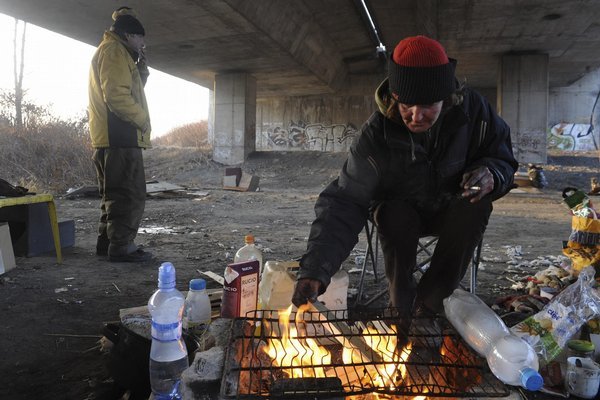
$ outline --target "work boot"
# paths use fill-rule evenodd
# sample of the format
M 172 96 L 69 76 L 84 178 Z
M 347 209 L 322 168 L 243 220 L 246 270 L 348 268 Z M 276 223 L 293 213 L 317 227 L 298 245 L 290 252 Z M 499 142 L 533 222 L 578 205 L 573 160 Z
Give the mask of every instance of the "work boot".
M 141 263 L 153 260 L 152 253 L 143 250 L 131 242 L 129 245 L 123 246 L 118 246 L 111 244 L 109 245 L 108 252 L 109 262 L 124 262 Z
M 110 242 L 107 236 L 105 235 L 99 235 L 97 239 L 96 250 L 96 255 L 99 256 L 104 257 L 108 255 L 108 250 Z

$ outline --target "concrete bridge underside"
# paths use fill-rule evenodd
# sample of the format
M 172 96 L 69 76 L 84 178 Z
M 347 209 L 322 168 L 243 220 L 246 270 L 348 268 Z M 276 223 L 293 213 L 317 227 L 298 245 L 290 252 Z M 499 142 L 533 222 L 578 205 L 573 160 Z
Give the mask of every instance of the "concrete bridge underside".
M 110 15 L 115 8 L 126 4 L 136 10 L 147 31 L 148 54 L 151 66 L 213 90 L 215 160 L 228 164 L 239 164 L 255 146 L 257 105 L 271 100 L 318 96 L 322 98 L 369 97 L 386 72 L 385 54 L 375 51 L 380 41 L 390 52 L 402 37 L 424 33 L 443 42 L 450 56 L 459 60 L 457 77 L 472 86 L 496 96 L 498 109 L 512 126 L 517 148 L 522 150 L 523 161 L 544 162 L 545 151 L 529 146 L 541 138 L 546 142 L 548 89 L 568 85 L 600 66 L 600 24 L 596 20 L 600 6 L 600 0 L 538 0 L 501 2 L 493 0 L 469 1 L 411 0 L 407 1 L 365 0 L 377 30 L 375 34 L 360 0 L 204 0 L 200 1 L 180 0 L 89 1 L 73 0 L 1 0 L 1 12 L 93 45 L 97 44 L 103 32 L 111 23 Z M 331 116 L 330 123 L 335 124 L 337 119 Z

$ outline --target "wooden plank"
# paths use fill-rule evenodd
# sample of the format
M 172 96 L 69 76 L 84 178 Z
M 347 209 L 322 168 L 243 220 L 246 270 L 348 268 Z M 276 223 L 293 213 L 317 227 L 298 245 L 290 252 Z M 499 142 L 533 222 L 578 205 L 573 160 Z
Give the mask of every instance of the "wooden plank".
M 324 328 L 331 331 L 335 339 L 343 346 L 347 348 L 354 348 L 359 351 L 365 362 L 385 363 L 384 362 L 380 355 L 371 349 L 366 343 L 363 337 L 355 334 L 347 324 L 341 321 L 328 321 L 327 314 L 331 311 L 324 306 L 324 304 L 316 300 L 313 302 L 309 302 L 312 308 L 318 312 L 319 317 L 324 324 Z
M 172 191 L 181 190 L 185 190 L 186 188 L 181 186 L 175 185 L 168 182 L 160 181 L 146 181 L 146 192 L 147 194 L 159 192 Z

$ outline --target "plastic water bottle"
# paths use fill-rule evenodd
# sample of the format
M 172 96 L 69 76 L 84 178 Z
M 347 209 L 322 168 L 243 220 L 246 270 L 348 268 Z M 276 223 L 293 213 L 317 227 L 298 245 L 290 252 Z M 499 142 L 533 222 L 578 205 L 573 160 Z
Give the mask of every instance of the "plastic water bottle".
M 460 335 L 477 353 L 486 358 L 491 371 L 495 376 L 506 384 L 523 387 L 528 390 L 533 391 L 539 390 L 543 384 L 543 379 L 538 372 L 539 364 L 537 355 L 528 343 L 511 333 L 499 316 L 475 295 L 460 289 L 456 289 L 453 294 L 443 300 L 446 317 Z
M 158 289 L 149 299 L 148 308 L 152 318 L 151 332 L 152 338 L 149 367 L 151 389 L 156 400 L 181 399 L 180 388 L 181 373 L 189 366 L 186 346 L 182 338 L 182 316 L 185 298 L 182 293 L 175 288 L 176 280 L 175 268 L 170 262 L 161 263 L 158 274 Z
M 539 390 L 543 384 L 543 379 L 538 372 L 539 365 L 537 355 L 531 346 L 521 338 L 513 334 L 509 334 L 498 339 L 495 342 L 486 358 L 491 371 L 499 379 L 507 384 L 515 386 L 521 386 L 528 390 L 533 391 Z
M 192 279 L 189 284 L 189 290 L 185 300 L 183 318 L 183 330 L 199 338 L 204 332 L 210 323 L 211 319 L 211 303 L 206 288 L 206 280 L 199 278 L 197 279 Z
M 254 241 L 254 235 L 245 235 L 245 245 L 236 252 L 234 259 L 235 263 L 243 261 L 258 260 L 259 262 L 259 279 L 262 274 L 263 270 L 263 259 L 261 251 L 255 246 Z
M 492 310 L 477 296 L 460 289 L 456 289 L 451 295 L 443 300 L 444 309 L 446 316 L 449 321 L 464 340 L 480 355 L 484 357 L 490 352 L 491 346 L 496 339 L 510 334 L 510 330 L 506 326 L 497 314 Z

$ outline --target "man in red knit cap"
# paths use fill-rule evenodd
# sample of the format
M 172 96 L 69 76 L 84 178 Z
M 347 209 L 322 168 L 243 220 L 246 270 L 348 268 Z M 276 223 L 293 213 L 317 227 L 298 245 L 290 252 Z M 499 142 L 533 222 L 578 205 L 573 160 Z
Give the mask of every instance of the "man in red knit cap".
M 300 262 L 300 270 L 292 300 L 297 306 L 313 299 L 324 292 L 330 280 L 358 241 L 358 237 L 369 216 L 376 224 L 383 251 L 391 305 L 407 316 L 417 313 L 437 314 L 443 311 L 442 300 L 457 288 L 466 271 L 470 259 L 486 228 L 494 200 L 503 196 L 510 190 L 518 164 L 513 155 L 509 127 L 480 94 L 458 84 L 455 75 L 456 60 L 449 58 L 439 42 L 424 36 L 415 36 L 400 40 L 389 59 L 388 76 L 376 90 L 376 100 L 379 110 L 373 113 L 354 142 L 339 176 L 320 194 L 315 206 L 316 218 L 312 224 L 306 252 Z M 429 267 L 417 285 L 413 277 L 418 238 L 427 235 L 440 236 Z

